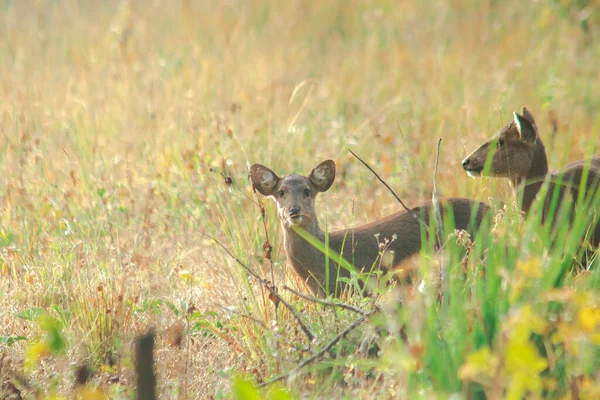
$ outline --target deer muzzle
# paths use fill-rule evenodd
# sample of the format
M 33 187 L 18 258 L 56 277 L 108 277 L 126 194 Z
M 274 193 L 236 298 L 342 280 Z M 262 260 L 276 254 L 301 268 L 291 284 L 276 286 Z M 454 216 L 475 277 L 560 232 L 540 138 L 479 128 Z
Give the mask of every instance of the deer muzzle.
M 298 224 L 302 222 L 302 215 L 300 212 L 300 208 L 298 207 L 293 207 L 291 208 L 290 208 L 288 213 L 289 215 L 288 221 L 289 220 L 291 224 Z
M 469 176 L 473 177 L 477 177 L 481 176 L 481 173 L 483 169 L 483 166 L 476 162 L 477 161 L 468 157 L 463 160 L 462 165 L 463 169 L 466 171 Z

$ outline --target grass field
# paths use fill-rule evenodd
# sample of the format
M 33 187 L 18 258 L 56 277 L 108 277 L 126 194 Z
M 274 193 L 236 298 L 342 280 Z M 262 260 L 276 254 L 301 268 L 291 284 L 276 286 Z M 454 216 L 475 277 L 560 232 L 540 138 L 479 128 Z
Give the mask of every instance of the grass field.
M 262 0 L 194 1 L 20 1 L 0 0 L 0 393 L 19 393 L 28 398 L 70 398 L 84 389 L 75 387 L 78 365 L 90 368 L 87 397 L 135 398 L 133 339 L 151 327 L 158 333 L 155 354 L 159 398 L 252 398 L 274 398 L 544 398 L 569 399 L 600 398 L 600 271 L 570 272 L 588 219 L 584 216 L 552 233 L 534 215 L 524 220 L 515 209 L 512 191 L 506 180 L 470 179 L 460 168 L 462 158 L 511 119 L 524 104 L 534 113 L 554 169 L 600 152 L 599 7 L 594 1 L 497 1 L 443 0 L 432 2 L 377 0 L 266 1 Z M 312 303 L 280 288 L 286 284 L 307 292 L 286 263 L 273 203 L 252 193 L 247 167 L 258 161 L 282 175 L 293 172 L 306 173 L 325 158 L 337 161 L 337 182 L 316 201 L 320 218 L 335 229 L 370 221 L 400 209 L 398 202 L 347 150 L 352 149 L 376 169 L 410 207 L 430 199 L 437 138 L 442 139 L 437 181 L 442 195 L 477 198 L 496 206 L 496 226 L 476 241 L 448 239 L 447 251 L 437 257 L 429 245 L 417 261 L 425 277 L 443 263 L 449 279 L 439 302 L 435 284 L 381 293 L 373 299 L 356 297 L 344 300 L 366 311 L 382 308 L 311 364 L 265 390 L 253 387 L 290 371 L 319 350 L 361 316 L 351 311 Z M 316 338 L 310 342 L 288 310 L 271 302 L 267 292 L 211 239 L 211 235 L 263 278 L 274 282 Z M 265 231 L 273 247 L 272 263 L 264 259 Z M 380 350 L 379 358 L 367 355 L 375 340 Z M 267 208 L 264 226 L 258 202 Z M 408 341 L 401 340 L 400 326 L 404 327 Z M 465 245 L 473 256 L 463 259 Z

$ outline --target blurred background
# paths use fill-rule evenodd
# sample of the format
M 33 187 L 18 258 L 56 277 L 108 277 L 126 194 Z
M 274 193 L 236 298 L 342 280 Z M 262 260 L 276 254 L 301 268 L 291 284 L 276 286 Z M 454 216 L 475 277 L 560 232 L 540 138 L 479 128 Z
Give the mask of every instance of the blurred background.
M 202 234 L 214 234 L 255 265 L 263 265 L 261 219 L 247 177 L 248 166 L 258 161 L 281 175 L 293 172 L 306 174 L 323 159 L 334 158 L 339 169 L 335 185 L 317 200 L 318 214 L 335 228 L 366 222 L 400 209 L 397 202 L 346 149 L 352 149 L 373 166 L 409 206 L 430 199 L 436 143 L 442 138 L 438 181 L 442 195 L 471 197 L 487 201 L 513 201 L 508 181 L 468 178 L 459 165 L 464 156 L 508 122 L 525 105 L 534 115 L 554 169 L 600 151 L 599 7 L 596 1 L 572 0 L 503 1 L 447 0 L 427 1 L 358 0 L 86 1 L 0 1 L 0 214 L 3 267 L 0 335 L 33 335 L 35 326 L 14 316 L 22 310 L 52 306 L 82 316 L 67 326 L 73 340 L 68 354 L 103 365 L 150 322 L 167 330 L 193 305 L 198 310 L 222 315 L 224 306 L 236 304 L 246 288 L 236 283 L 240 272 Z M 190 378 L 189 393 L 215 393 L 228 385 L 220 371 L 245 365 L 247 356 L 215 337 L 212 313 L 189 355 L 160 354 L 162 369 L 168 383 Z M 276 266 L 285 267 L 278 224 L 272 205 L 265 202 Z M 15 366 L 23 359 L 23 345 L 6 348 Z M 38 373 L 39 382 L 45 382 L 47 371 Z

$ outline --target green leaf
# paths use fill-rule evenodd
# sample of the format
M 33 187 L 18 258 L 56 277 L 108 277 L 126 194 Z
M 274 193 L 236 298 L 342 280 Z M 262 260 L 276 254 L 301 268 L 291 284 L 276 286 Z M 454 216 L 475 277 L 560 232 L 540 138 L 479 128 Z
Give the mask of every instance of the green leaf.
M 237 400 L 261 400 L 262 398 L 258 390 L 253 383 L 245 379 L 240 375 L 238 375 L 233 378 L 233 385 L 232 389 L 233 393 L 233 398 Z
M 285 389 L 284 387 L 278 386 L 274 386 L 269 392 L 267 398 L 270 400 L 292 400 L 293 398 Z
M 9 232 L 5 232 L 4 230 L 0 230 L 0 247 L 4 247 L 9 246 L 14 242 L 15 236 L 13 233 Z
M 301 227 L 297 225 L 291 225 L 292 229 L 299 235 L 314 247 L 324 254 L 327 258 L 332 260 L 350 273 L 354 272 L 358 272 L 358 269 L 354 267 L 351 263 L 344 259 L 341 254 L 338 253 L 320 240 L 312 235 Z M 360 274 L 356 276 L 362 283 L 366 283 L 368 279 L 368 274 Z
M 5 337 L 0 337 L 0 344 L 7 344 L 5 345 L 10 346 L 13 344 L 18 341 L 25 340 L 27 340 L 26 337 L 22 336 L 9 336 Z
M 66 348 L 66 342 L 61 333 L 63 326 L 60 321 L 47 314 L 43 314 L 38 318 L 38 322 L 41 330 L 46 333 L 46 342 L 50 351 L 54 353 L 58 353 L 63 352 Z
M 32 321 L 39 317 L 41 315 L 45 313 L 47 311 L 43 308 L 39 307 L 34 307 L 27 310 L 20 312 L 16 314 L 16 317 L 27 320 Z

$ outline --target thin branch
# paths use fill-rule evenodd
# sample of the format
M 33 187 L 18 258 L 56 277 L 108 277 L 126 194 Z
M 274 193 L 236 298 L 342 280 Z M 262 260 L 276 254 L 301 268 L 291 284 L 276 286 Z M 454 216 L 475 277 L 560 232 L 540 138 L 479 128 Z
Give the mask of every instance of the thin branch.
M 274 276 L 274 267 L 272 257 L 272 246 L 269 238 L 266 220 L 265 209 L 260 200 L 255 190 L 253 189 L 254 193 L 257 198 L 257 204 L 260 210 L 261 215 L 261 219 L 264 231 L 265 238 L 265 242 L 263 244 L 263 251 L 265 251 L 265 258 L 269 259 L 271 274 L 271 280 L 275 285 Z
M 300 316 L 296 310 L 284 299 L 277 292 L 273 287 L 269 286 L 265 280 L 247 266 L 228 249 L 214 237 L 205 233 L 201 233 L 212 240 L 219 246 L 233 259 L 242 267 L 263 287 L 272 295 L 286 307 L 294 316 L 298 322 L 310 342 L 313 342 L 314 336 L 310 330 L 302 320 Z
M 290 101 L 288 104 L 288 108 L 290 104 L 291 106 L 291 102 L 299 87 L 299 86 L 303 86 L 305 82 L 310 81 L 311 86 L 309 87 L 308 91 L 301 104 L 299 108 L 291 120 L 288 124 L 288 132 L 292 128 L 301 114 L 303 110 L 304 110 L 313 91 L 316 83 L 314 79 L 310 79 L 304 81 L 297 85 L 292 94 L 292 97 L 290 97 Z
M 441 137 L 438 141 L 436 154 L 433 175 L 433 181 L 432 202 L 435 215 L 436 223 L 436 232 L 438 241 L 441 246 L 444 231 L 443 226 L 443 222 L 441 214 L 441 208 L 439 202 L 438 192 L 437 185 L 437 175 L 439 156 L 442 138 Z
M 429 232 L 429 228 L 427 224 L 421 219 L 417 213 L 407 207 L 404 203 L 396 194 L 393 190 L 378 174 L 378 173 L 356 154 L 350 149 L 348 149 L 351 154 L 356 158 L 368 169 L 372 172 L 375 176 L 392 194 L 405 210 L 411 214 L 418 221 L 419 221 L 426 231 Z
M 444 233 L 443 221 L 441 213 L 441 208 L 439 202 L 437 186 L 437 172 L 441 142 L 441 137 L 438 141 L 433 174 L 433 181 L 432 202 L 433 210 L 436 222 L 436 231 L 437 241 L 441 247 L 442 244 L 442 240 Z M 442 259 L 440 274 L 442 286 L 440 295 L 446 292 L 448 278 L 447 275 L 447 267 Z M 443 256 L 443 252 L 439 253 L 444 257 Z
M 553 176 L 552 173 L 548 173 L 546 176 L 537 178 L 527 179 L 522 182 L 516 189 L 520 190 L 524 189 L 526 186 L 537 183 L 544 183 L 547 181 L 556 185 L 569 189 L 580 189 L 581 183 L 575 183 L 565 178 L 564 173 L 566 171 L 560 171 L 557 176 Z M 597 181 L 592 180 L 593 184 Z
M 222 310 L 233 314 L 247 319 L 258 324 L 263 328 L 265 329 L 267 328 L 266 324 L 255 317 L 249 314 L 239 312 L 231 309 L 227 307 L 221 305 L 217 305 L 217 307 L 221 308 Z
M 402 138 L 403 140 L 404 138 L 403 132 L 399 123 L 397 119 L 395 121 L 397 125 L 398 130 Z
M 249 196 L 234 183 L 236 182 L 233 182 L 229 185 L 231 186 L 244 196 L 247 199 L 256 205 L 260 207 L 261 205 L 259 201 L 256 201 Z
M 301 369 L 319 359 L 344 337 L 359 326 L 379 310 L 375 309 L 363 315 L 348 326 L 319 351 L 299 364 L 287 373 L 276 377 L 257 386 L 262 387 L 287 379 L 291 376 L 297 374 Z
M 71 160 L 71 158 L 67 152 L 63 147 L 62 150 L 69 160 L 70 162 Z
M 282 289 L 290 292 L 301 298 L 311 302 L 331 307 L 336 307 L 348 310 L 359 314 L 364 315 L 368 314 L 369 312 L 356 307 L 346 303 L 338 303 L 330 301 L 320 299 L 313 296 L 309 296 L 301 293 L 287 286 L 283 286 Z
M 265 259 L 266 258 L 269 260 L 271 269 L 271 280 L 274 285 L 274 268 L 273 261 L 271 257 L 272 246 L 270 242 L 268 232 L 265 215 L 265 209 L 259 197 L 254 188 L 253 189 L 253 193 L 255 194 L 256 200 L 253 199 L 249 196 L 234 183 L 230 185 L 258 207 L 261 213 L 261 218 L 264 230 L 265 240 L 263 244 L 263 249 L 266 253 Z M 265 249 L 265 245 L 267 245 L 267 249 Z
M 381 107 L 374 112 L 365 120 L 363 122 L 358 128 L 354 130 L 355 135 L 356 134 L 358 133 L 373 120 L 380 115 L 388 108 L 398 103 L 400 99 L 399 100 L 399 96 L 396 96 L 386 103 Z
M 402 140 L 404 143 L 404 151 L 405 155 L 408 160 L 408 165 L 409 165 L 412 172 L 412 173 L 416 175 L 413 159 L 411 158 L 409 153 L 408 150 L 409 149 L 407 140 L 403 133 L 402 129 L 397 119 L 395 121 Z

